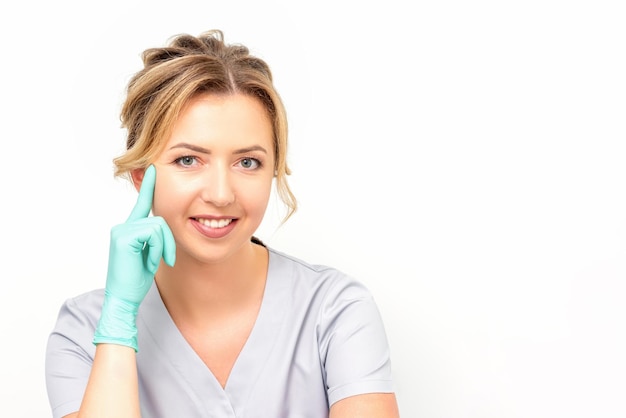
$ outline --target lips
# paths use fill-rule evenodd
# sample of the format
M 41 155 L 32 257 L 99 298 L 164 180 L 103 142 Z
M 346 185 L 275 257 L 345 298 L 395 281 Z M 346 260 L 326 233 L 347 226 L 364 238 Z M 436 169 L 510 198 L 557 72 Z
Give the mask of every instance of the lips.
M 198 217 L 196 218 L 190 218 L 192 224 L 198 232 L 209 238 L 222 238 L 226 236 L 234 229 L 237 222 L 237 218 L 206 218 Z

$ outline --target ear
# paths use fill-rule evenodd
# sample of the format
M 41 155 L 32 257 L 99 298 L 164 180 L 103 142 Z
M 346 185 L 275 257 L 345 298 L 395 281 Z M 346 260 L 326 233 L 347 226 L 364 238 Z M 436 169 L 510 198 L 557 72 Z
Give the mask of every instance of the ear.
M 133 184 L 136 190 L 139 192 L 144 176 L 145 172 L 145 168 L 137 168 L 139 169 L 134 169 L 130 172 Z

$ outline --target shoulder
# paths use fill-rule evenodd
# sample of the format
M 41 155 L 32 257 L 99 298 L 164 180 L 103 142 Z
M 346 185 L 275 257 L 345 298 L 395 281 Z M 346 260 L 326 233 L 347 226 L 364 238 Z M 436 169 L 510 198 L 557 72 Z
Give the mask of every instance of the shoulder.
M 288 267 L 317 275 L 324 272 L 333 271 L 339 271 L 336 269 L 329 266 L 310 263 L 302 259 L 270 247 L 267 247 L 270 257 L 270 262 L 282 265 L 284 267 Z
M 280 273 L 280 277 L 272 277 L 272 283 L 278 282 L 287 290 L 281 300 L 284 304 L 293 307 L 289 317 L 299 335 L 306 334 L 308 329 L 315 340 L 317 351 L 323 371 L 329 404 L 357 395 L 375 393 L 392 393 L 393 389 L 389 348 L 383 321 L 374 298 L 366 286 L 357 279 L 333 267 L 309 263 L 301 259 L 270 249 L 271 271 Z M 294 323 L 301 318 L 306 318 L 299 323 Z
M 302 259 L 271 248 L 267 248 L 270 254 L 270 269 L 269 274 L 279 276 L 281 280 L 290 282 L 295 286 L 302 288 L 308 288 L 320 291 L 327 297 L 334 295 L 340 295 L 345 298 L 356 299 L 371 299 L 371 294 L 365 285 L 357 279 L 342 271 L 334 267 L 321 264 L 313 264 Z
M 48 337 L 47 352 L 47 367 L 52 370 L 65 368 L 64 364 L 77 360 L 86 364 L 91 362 L 95 353 L 95 347 L 92 343 L 93 334 L 98 322 L 104 297 L 104 289 L 90 291 L 68 299 L 60 307 L 55 325 Z
M 99 315 L 101 309 L 104 298 L 104 289 L 95 289 L 72 297 L 68 299 L 64 302 L 64 306 L 68 306 L 74 308 L 89 311 L 93 309 L 97 310 Z
M 93 290 L 65 300 L 59 310 L 57 319 L 53 329 L 49 335 L 46 348 L 45 371 L 49 400 L 55 416 L 63 416 L 74 411 L 78 410 L 84 389 L 87 383 L 95 354 L 95 346 L 92 342 L 93 334 L 99 318 L 105 290 Z
M 96 324 L 99 318 L 104 298 L 104 289 L 98 289 L 89 291 L 67 299 L 60 307 L 57 319 L 56 330 L 58 332 L 64 329 L 70 328 L 75 328 L 78 326 L 95 329 Z

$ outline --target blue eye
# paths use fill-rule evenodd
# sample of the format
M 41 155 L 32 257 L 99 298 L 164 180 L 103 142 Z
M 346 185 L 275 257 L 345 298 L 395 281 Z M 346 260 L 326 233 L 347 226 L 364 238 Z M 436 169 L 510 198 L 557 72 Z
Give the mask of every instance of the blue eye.
M 185 156 L 175 159 L 175 163 L 182 166 L 187 167 L 193 166 L 196 161 L 196 157 L 190 156 Z
M 256 169 L 260 167 L 261 167 L 261 163 L 258 159 L 254 158 L 250 158 L 248 157 L 240 160 L 240 163 L 243 168 L 248 169 Z

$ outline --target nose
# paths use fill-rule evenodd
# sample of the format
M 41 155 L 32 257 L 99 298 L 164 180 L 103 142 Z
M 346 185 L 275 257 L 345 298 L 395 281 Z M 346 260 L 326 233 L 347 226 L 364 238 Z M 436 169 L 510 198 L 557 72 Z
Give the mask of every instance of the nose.
M 203 177 L 202 198 L 205 202 L 210 203 L 218 207 L 224 207 L 234 202 L 235 198 L 234 188 L 232 182 L 232 177 L 228 167 L 222 164 L 216 164 L 206 167 L 206 175 Z

